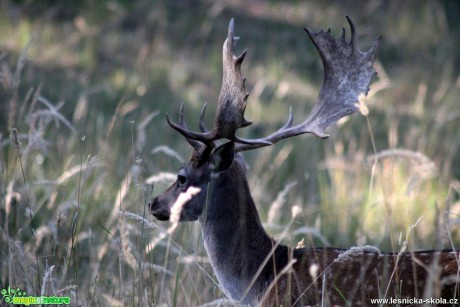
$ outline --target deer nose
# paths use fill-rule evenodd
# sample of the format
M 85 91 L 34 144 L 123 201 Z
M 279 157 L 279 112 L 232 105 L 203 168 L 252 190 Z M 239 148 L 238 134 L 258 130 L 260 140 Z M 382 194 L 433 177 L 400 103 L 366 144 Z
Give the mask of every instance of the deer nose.
M 148 204 L 149 212 L 151 214 L 157 219 L 163 221 L 169 220 L 169 211 L 167 207 L 162 206 L 160 200 L 159 202 L 158 197 L 157 197 L 152 200 L 152 202 Z
M 158 208 L 158 201 L 157 197 L 155 198 L 153 198 L 151 202 L 147 203 L 149 204 L 147 205 L 150 212 L 150 213 L 154 213 L 152 212 L 155 211 L 155 208 Z

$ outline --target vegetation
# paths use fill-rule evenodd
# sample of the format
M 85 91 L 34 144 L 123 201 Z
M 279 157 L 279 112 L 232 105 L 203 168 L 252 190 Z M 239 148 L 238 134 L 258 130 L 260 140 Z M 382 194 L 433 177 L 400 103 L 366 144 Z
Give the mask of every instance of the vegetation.
M 203 102 L 209 102 L 208 115 L 210 121 L 220 88 L 222 45 L 229 19 L 234 16 L 241 49 L 249 49 L 243 68 L 250 94 L 246 117 L 255 123 L 243 136 L 256 137 L 279 128 L 286 119 L 291 105 L 298 121 L 308 113 L 315 100 L 322 78 L 320 59 L 301 28 L 331 28 L 337 35 L 346 24 L 345 15 L 352 16 L 362 40 L 371 42 L 375 34 L 383 35 L 376 66 L 378 72 L 367 100 L 368 116 L 354 115 L 329 130 L 331 135 L 327 141 L 304 137 L 246 154 L 250 184 L 265 226 L 274 237 L 294 246 L 303 238 L 306 245 L 346 247 L 371 244 L 385 251 L 400 251 L 406 243 L 410 249 L 460 248 L 460 116 L 458 105 L 460 94 L 460 43 L 459 39 L 460 5 L 457 1 L 323 1 L 315 3 L 272 1 L 125 1 L 121 0 L 68 2 L 61 1 L 5 0 L 0 5 L 0 288 L 19 287 L 29 295 L 69 296 L 73 306 L 202 305 L 223 297 L 205 254 L 198 223 L 183 223 L 168 235 L 169 223 L 155 221 L 144 206 L 174 180 L 178 169 L 191 152 L 188 144 L 165 123 L 164 113 L 176 116 L 181 102 L 185 102 L 189 127 L 196 126 Z M 292 207 L 301 208 L 300 214 L 293 214 Z

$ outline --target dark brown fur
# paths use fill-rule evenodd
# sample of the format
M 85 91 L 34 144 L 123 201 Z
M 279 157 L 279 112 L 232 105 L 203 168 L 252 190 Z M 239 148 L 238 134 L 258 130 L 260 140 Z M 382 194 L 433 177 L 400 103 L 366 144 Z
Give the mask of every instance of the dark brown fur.
M 366 306 L 371 305 L 371 299 L 380 298 L 407 299 L 420 298 L 441 298 L 447 300 L 460 297 L 459 258 L 459 251 L 446 250 L 440 251 L 428 251 L 397 253 L 386 253 L 374 252 L 369 248 L 354 248 L 347 250 L 330 248 L 318 249 L 298 249 L 293 251 L 293 258 L 297 260 L 292 266 L 291 270 L 278 280 L 262 298 L 262 306 L 274 306 L 274 302 L 279 306 L 292 306 L 317 305 L 323 303 L 327 306 L 343 306 L 348 304 L 352 306 Z

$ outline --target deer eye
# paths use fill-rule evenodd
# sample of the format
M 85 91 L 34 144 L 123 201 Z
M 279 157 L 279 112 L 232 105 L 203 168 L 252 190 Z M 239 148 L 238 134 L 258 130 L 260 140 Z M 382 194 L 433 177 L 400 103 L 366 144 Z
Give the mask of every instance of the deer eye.
M 178 184 L 181 186 L 185 184 L 187 182 L 187 178 L 184 176 L 180 174 L 177 177 Z

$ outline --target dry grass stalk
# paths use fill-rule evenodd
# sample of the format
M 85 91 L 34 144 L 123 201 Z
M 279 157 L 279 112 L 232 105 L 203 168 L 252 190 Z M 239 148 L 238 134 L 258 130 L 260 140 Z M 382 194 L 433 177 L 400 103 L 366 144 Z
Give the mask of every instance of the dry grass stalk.
M 168 172 L 161 172 L 157 174 L 149 177 L 145 179 L 145 183 L 148 184 L 152 184 L 163 181 L 171 182 L 175 180 L 177 178 L 177 174 Z
M 118 300 L 114 298 L 113 297 L 106 294 L 102 294 L 102 296 L 107 303 L 108 306 L 117 307 L 121 307 L 125 306 L 124 302 L 120 300 Z
M 363 93 L 362 92 L 358 99 L 358 103 L 355 104 L 355 105 L 359 110 L 359 111 L 362 115 L 366 117 L 369 115 L 369 110 L 366 95 Z
M 52 274 L 55 267 L 53 264 L 45 273 L 45 277 L 44 275 L 41 291 L 41 295 L 44 296 L 46 293 L 46 286 L 48 282 L 51 277 Z
M 160 227 L 153 222 L 149 221 L 146 219 L 134 213 L 126 211 L 118 211 L 118 214 L 124 216 L 122 217 L 128 218 L 142 224 L 145 229 L 157 229 Z
M 297 185 L 297 184 L 296 180 L 292 182 L 288 183 L 281 192 L 279 192 L 275 200 L 270 207 L 270 209 L 268 215 L 268 223 L 274 223 L 279 217 L 283 206 L 286 202 L 286 197 L 290 190 Z M 293 213 L 293 216 L 298 215 Z
M 173 158 L 177 159 L 179 162 L 184 163 L 184 159 L 183 158 L 178 152 L 167 146 L 158 146 L 151 150 L 152 155 L 153 154 L 162 153 Z
M 384 150 L 376 154 L 369 157 L 369 161 L 373 161 L 380 160 L 387 158 L 400 158 L 408 160 L 414 164 L 416 173 L 424 180 L 432 178 L 438 174 L 437 168 L 434 162 L 427 156 L 420 152 L 403 149 L 391 149 L 387 150 Z
M 176 201 L 171 208 L 171 212 L 170 219 L 171 225 L 168 230 L 168 234 L 172 234 L 178 225 L 180 219 L 180 215 L 183 207 L 193 196 L 197 194 L 201 191 L 200 189 L 196 187 L 190 186 L 187 190 L 187 191 L 180 194 Z
M 389 279 L 387 287 L 384 294 L 384 298 L 388 297 L 388 292 L 391 285 L 391 280 L 393 279 L 396 272 L 398 268 L 398 264 L 402 256 L 403 256 L 407 249 L 408 245 L 409 244 L 413 229 L 423 220 L 423 217 L 421 217 L 412 225 L 411 225 L 406 233 L 406 237 L 402 244 L 400 251 L 398 252 L 394 268 Z
M 150 122 L 155 117 L 159 114 L 159 111 L 155 111 L 146 116 L 146 118 L 140 122 L 137 126 L 136 149 L 140 152 L 141 152 L 145 145 L 147 137 L 146 134 L 145 129 Z
M 126 226 L 126 224 L 123 218 L 119 220 L 120 234 L 120 235 L 122 251 L 123 258 L 126 262 L 133 270 L 138 271 L 140 266 L 139 255 L 136 255 L 136 250 L 133 244 L 129 238 L 129 231 Z
M 132 177 L 132 173 L 128 172 L 120 185 L 119 189 L 115 195 L 117 195 L 116 196 L 112 209 L 112 211 L 108 220 L 108 225 L 112 224 L 118 212 L 123 209 L 122 206 L 123 201 L 129 189 L 129 187 Z
M 147 254 L 153 250 L 162 240 L 168 236 L 168 232 L 166 230 L 157 234 L 146 246 L 144 250 L 144 253 Z

